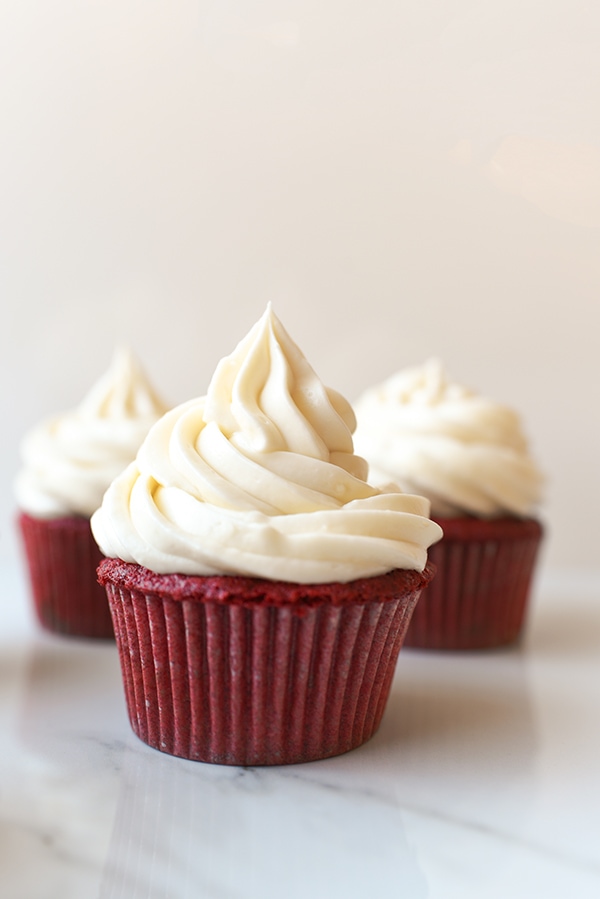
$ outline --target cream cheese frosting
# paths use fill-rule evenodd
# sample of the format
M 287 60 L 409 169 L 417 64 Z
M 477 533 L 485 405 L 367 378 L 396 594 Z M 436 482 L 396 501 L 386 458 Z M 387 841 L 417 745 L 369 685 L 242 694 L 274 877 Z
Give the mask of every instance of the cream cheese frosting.
M 399 372 L 381 384 L 366 391 L 355 404 L 358 425 L 355 436 L 355 448 L 369 461 L 371 481 L 380 485 L 394 480 L 402 489 L 421 493 L 431 500 L 433 516 L 441 517 L 470 515 L 483 518 L 493 518 L 508 514 L 523 517 L 533 515 L 541 499 L 543 476 L 530 455 L 519 417 L 513 410 L 478 395 L 471 390 L 449 380 L 439 360 L 431 360 L 424 365 Z
M 22 510 L 36 517 L 51 518 L 72 515 L 90 516 L 100 506 L 104 492 L 113 479 L 133 460 L 151 425 L 163 415 L 167 408 L 154 392 L 138 362 L 130 351 L 123 347 L 115 351 L 109 370 L 92 388 L 76 409 L 43 422 L 25 436 L 21 450 L 24 464 L 16 479 L 15 488 L 17 503 Z
M 428 518 L 429 502 L 422 497 L 382 491 L 366 483 L 367 465 L 353 450 L 354 413 L 346 399 L 323 385 L 270 307 L 235 350 L 218 364 L 206 395 L 172 409 L 151 429 L 134 462 L 110 486 L 92 520 L 92 532 L 105 555 L 145 566 L 158 574 L 217 575 L 235 574 L 302 583 L 342 582 L 380 574 L 396 568 L 424 569 L 428 546 L 441 537 L 441 529 Z

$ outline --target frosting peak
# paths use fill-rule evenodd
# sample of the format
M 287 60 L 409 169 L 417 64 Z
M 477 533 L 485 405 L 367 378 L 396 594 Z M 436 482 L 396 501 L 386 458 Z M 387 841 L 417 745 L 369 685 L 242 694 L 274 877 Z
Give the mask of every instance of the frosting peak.
M 213 421 L 234 445 L 247 452 L 265 453 L 290 450 L 312 458 L 328 461 L 332 452 L 353 457 L 352 431 L 356 423 L 350 404 L 338 394 L 324 386 L 274 314 L 269 304 L 264 314 L 232 354 L 219 363 L 208 388 L 203 418 L 208 425 Z M 366 464 L 362 470 L 366 476 Z
M 93 533 L 105 554 L 143 565 L 158 573 L 209 574 L 238 574 L 307 583 L 351 580 L 401 567 L 423 569 L 428 546 L 442 535 L 440 529 L 427 518 L 429 505 L 425 499 L 396 493 L 385 494 L 366 483 L 366 463 L 353 452 L 354 413 L 345 399 L 323 385 L 269 306 L 244 340 L 217 367 L 206 395 L 169 411 L 153 428 L 141 447 L 135 462 L 112 484 L 92 522 Z
M 164 404 L 158 397 L 145 375 L 139 362 L 128 347 L 119 346 L 115 349 L 109 369 L 90 390 L 78 407 L 78 414 L 81 418 L 113 421 L 120 420 L 142 420 L 153 421 L 167 410 Z

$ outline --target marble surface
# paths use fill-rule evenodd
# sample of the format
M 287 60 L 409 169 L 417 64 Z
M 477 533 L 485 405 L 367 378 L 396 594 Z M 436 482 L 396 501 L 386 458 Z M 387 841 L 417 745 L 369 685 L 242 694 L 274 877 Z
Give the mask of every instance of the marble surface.
M 335 759 L 288 768 L 246 769 L 204 765 L 171 758 L 145 747 L 131 733 L 125 713 L 115 646 L 43 635 L 32 620 L 21 571 L 17 566 L 1 571 L 0 650 L 0 894 L 7 899 L 316 899 L 389 897 L 445 899 L 597 898 L 600 888 L 600 574 L 541 574 L 525 639 L 520 647 L 488 653 L 445 655 L 403 650 L 381 730 L 365 747 Z

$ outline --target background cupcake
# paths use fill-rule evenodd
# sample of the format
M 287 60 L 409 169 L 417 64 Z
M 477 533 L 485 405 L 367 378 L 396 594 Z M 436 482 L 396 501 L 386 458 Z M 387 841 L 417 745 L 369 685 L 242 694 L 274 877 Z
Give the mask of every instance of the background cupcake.
M 16 478 L 15 491 L 20 512 L 18 522 L 24 545 L 36 614 L 43 628 L 65 634 L 95 637 L 111 637 L 113 630 L 105 593 L 96 581 L 96 568 L 102 556 L 91 534 L 89 518 L 101 503 L 103 493 L 115 476 L 130 463 L 149 428 L 167 410 L 147 381 L 138 363 L 128 350 L 118 348 L 108 370 L 75 410 L 42 423 L 25 436 L 22 446 L 23 467 Z
M 432 573 L 426 566 L 427 548 L 442 532 L 428 517 L 429 502 L 421 497 L 382 492 L 366 483 L 366 462 L 354 454 L 351 434 L 356 422 L 350 405 L 334 391 L 324 387 L 270 308 L 231 355 L 220 362 L 205 396 L 171 410 L 151 429 L 134 462 L 112 483 L 91 522 L 94 533 L 106 557 L 99 570 L 111 604 L 131 724 L 140 738 L 156 748 L 186 758 L 230 764 L 284 764 L 335 755 L 358 746 L 376 731 L 383 713 L 397 657 L 416 600 Z
M 357 427 L 354 444 L 369 463 L 373 483 L 396 482 L 403 489 L 420 493 L 430 498 L 433 516 L 443 527 L 444 537 L 429 556 L 438 568 L 436 578 L 419 605 L 406 639 L 406 645 L 443 649 L 465 649 L 490 647 L 513 642 L 521 632 L 535 561 L 543 530 L 536 516 L 544 478 L 529 453 L 518 415 L 510 409 L 478 395 L 464 386 L 449 381 L 438 361 L 432 360 L 424 366 L 401 371 L 383 383 L 366 391 L 356 403 Z

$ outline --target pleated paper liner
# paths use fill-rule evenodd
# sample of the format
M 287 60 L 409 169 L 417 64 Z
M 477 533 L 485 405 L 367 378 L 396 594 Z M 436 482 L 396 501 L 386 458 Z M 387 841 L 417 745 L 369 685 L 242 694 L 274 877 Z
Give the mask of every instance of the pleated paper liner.
M 158 750 L 188 759 L 214 763 L 242 765 L 277 765 L 311 761 L 347 752 L 368 740 L 379 727 L 388 696 L 397 658 L 414 607 L 422 589 L 434 574 L 430 565 L 424 572 L 398 571 L 345 584 L 303 585 L 237 577 L 193 577 L 154 574 L 141 566 L 105 559 L 99 567 L 99 581 L 106 586 L 114 623 L 130 720 L 137 737 Z
M 21 512 L 18 523 L 24 546 L 34 607 L 38 621 L 46 630 L 64 635 L 97 638 L 115 638 L 106 593 L 97 582 L 96 570 L 103 557 L 92 536 L 89 519 L 73 516 L 54 519 L 40 519 Z
M 523 631 L 532 578 L 543 531 L 539 522 L 532 519 L 503 518 L 489 521 L 466 518 L 435 519 L 444 530 L 444 538 L 429 549 L 429 559 L 436 567 L 436 577 L 423 593 L 406 635 L 405 646 L 441 650 L 468 650 L 492 648 L 515 642 Z

